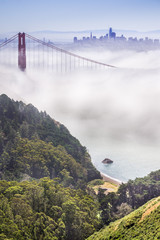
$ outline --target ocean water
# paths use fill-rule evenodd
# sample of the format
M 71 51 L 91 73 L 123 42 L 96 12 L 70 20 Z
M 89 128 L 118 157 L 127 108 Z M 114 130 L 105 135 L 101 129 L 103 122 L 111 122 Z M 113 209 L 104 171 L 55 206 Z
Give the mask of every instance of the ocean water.
M 129 179 L 134 179 L 137 177 L 143 177 L 153 171 L 160 169 L 160 150 L 159 146 L 151 145 L 147 145 L 139 144 L 131 142 L 125 143 L 111 143 L 107 142 L 101 142 L 101 145 L 97 144 L 94 147 L 91 143 L 89 152 L 91 153 L 92 161 L 96 168 L 101 172 L 119 180 L 126 183 Z M 110 158 L 114 162 L 111 164 L 103 164 L 102 161 L 105 158 Z
M 134 139 L 124 139 L 122 135 L 117 141 L 110 136 L 105 133 L 102 137 L 98 135 L 96 130 L 91 124 L 90 128 L 84 121 L 82 125 L 78 120 L 67 118 L 64 119 L 65 123 L 71 131 L 71 134 L 78 138 L 83 146 L 86 146 L 87 150 L 91 156 L 92 162 L 97 169 L 101 172 L 111 177 L 123 182 L 126 182 L 130 179 L 134 180 L 135 178 L 147 176 L 150 172 L 155 171 L 160 169 L 160 144 L 158 138 L 156 141 L 149 137 L 147 138 L 145 135 L 145 139 L 139 139 L 139 135 L 136 135 Z M 113 164 L 103 164 L 102 161 L 106 158 L 113 160 Z M 100 126 L 104 129 L 104 125 Z

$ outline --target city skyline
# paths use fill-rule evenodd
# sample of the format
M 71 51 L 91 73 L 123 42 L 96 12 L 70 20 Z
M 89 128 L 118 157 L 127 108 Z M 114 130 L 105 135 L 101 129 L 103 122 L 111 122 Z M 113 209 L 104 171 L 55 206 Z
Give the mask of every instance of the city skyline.
M 11 32 L 23 31 L 25 32 L 47 30 L 58 31 L 79 31 L 91 29 L 105 29 L 112 25 L 113 29 L 135 30 L 140 31 L 151 31 L 160 29 L 160 17 L 159 13 L 160 5 L 160 1 L 156 0 L 133 0 L 107 0 L 93 1 L 89 0 L 85 1 L 84 0 L 76 2 L 72 0 L 67 1 L 61 0 L 57 1 L 53 0 L 39 0 L 29 1 L 21 0 L 23 1 L 15 0 L 0 0 L 0 32 Z
M 156 50 L 160 48 L 160 39 L 158 38 L 150 38 L 147 36 L 144 38 L 139 38 L 131 36 L 130 36 L 127 38 L 124 34 L 118 35 L 117 34 L 117 33 L 112 30 L 112 27 L 110 27 L 108 31 L 109 32 L 104 35 L 101 35 L 97 37 L 97 36 L 92 34 L 92 32 L 90 32 L 90 36 L 84 36 L 81 38 L 77 38 L 77 36 L 74 36 L 73 41 L 74 45 L 78 48 L 78 47 L 87 46 L 89 47 L 94 46 L 94 47 L 99 46 L 112 50 L 127 49 L 132 49 L 139 51 Z
M 74 44 L 75 43 L 82 42 L 89 42 L 93 43 L 99 41 L 105 41 L 109 40 L 113 42 L 114 39 L 114 41 L 116 40 L 126 42 L 124 41 L 133 42 L 145 42 L 143 41 L 150 43 L 159 43 L 159 39 L 156 39 L 150 38 L 147 36 L 144 38 L 139 38 L 131 36 L 128 37 L 128 38 L 123 34 L 122 34 L 118 36 L 116 32 L 113 31 L 112 27 L 110 27 L 108 31 L 109 32 L 104 35 L 102 35 L 98 37 L 95 35 L 94 37 L 91 31 L 90 34 L 90 36 L 83 36 L 83 37 L 79 39 L 75 36 L 73 39 Z

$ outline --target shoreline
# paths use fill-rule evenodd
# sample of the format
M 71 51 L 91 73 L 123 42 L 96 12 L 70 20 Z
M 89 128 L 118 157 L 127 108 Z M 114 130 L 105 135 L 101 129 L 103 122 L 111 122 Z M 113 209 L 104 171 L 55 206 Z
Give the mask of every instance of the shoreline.
M 100 173 L 101 175 L 104 181 L 105 181 L 118 185 L 118 186 L 122 184 L 123 182 L 117 179 L 107 175 L 108 174 L 105 174 L 101 172 Z

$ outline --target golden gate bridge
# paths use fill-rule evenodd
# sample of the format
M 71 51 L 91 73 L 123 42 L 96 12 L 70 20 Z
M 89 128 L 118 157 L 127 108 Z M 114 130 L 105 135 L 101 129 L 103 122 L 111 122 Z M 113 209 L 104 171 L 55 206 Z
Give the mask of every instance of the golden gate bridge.
M 78 55 L 74 53 L 58 47 L 53 44 L 49 42 L 48 43 L 30 35 L 26 33 L 17 33 L 17 34 L 8 39 L 0 44 L 0 64 L 8 65 L 13 66 L 17 65 L 17 61 L 18 63 L 18 67 L 23 71 L 30 67 L 46 68 L 55 72 L 67 72 L 75 70 L 86 69 L 102 69 L 115 68 L 115 66 L 104 63 Z M 7 47 L 11 45 L 11 50 Z M 18 61 L 15 60 L 17 55 Z M 18 51 L 18 56 L 17 54 Z

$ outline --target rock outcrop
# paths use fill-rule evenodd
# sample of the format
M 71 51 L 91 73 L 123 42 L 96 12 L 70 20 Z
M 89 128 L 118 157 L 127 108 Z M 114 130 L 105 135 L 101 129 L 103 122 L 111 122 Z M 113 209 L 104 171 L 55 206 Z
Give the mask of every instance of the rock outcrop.
M 101 162 L 105 164 L 110 164 L 114 162 L 110 159 L 106 158 Z

